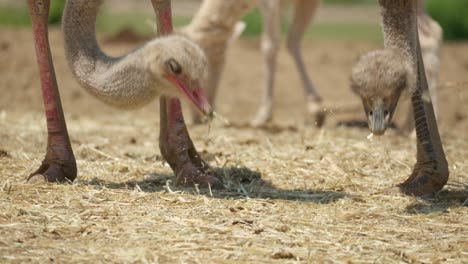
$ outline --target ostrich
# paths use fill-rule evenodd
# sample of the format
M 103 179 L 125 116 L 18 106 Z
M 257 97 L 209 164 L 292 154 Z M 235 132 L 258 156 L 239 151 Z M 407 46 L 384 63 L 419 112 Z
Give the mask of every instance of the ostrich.
M 188 185 L 198 184 L 205 187 L 209 185 L 214 188 L 222 188 L 222 182 L 212 175 L 208 166 L 199 156 L 188 134 L 184 121 L 178 96 L 186 98 L 205 115 L 212 115 L 211 107 L 200 87 L 203 83 L 207 68 L 206 58 L 200 47 L 184 36 L 171 35 L 172 25 L 170 0 L 151 0 L 157 17 L 159 34 L 164 36 L 149 42 L 129 54 L 116 58 L 108 57 L 98 46 L 95 35 L 95 22 L 97 13 L 102 1 L 68 0 L 64 10 L 63 29 L 65 37 L 65 50 L 69 64 L 78 82 L 94 96 L 106 103 L 119 108 L 134 108 L 145 104 L 159 96 L 161 105 L 160 148 L 163 155 L 175 173 L 177 184 Z M 27 178 L 31 181 L 44 180 L 48 182 L 71 182 L 77 177 L 77 169 L 67 130 L 54 71 L 48 40 L 47 18 L 49 10 L 50 0 L 28 0 L 28 8 L 31 18 L 42 88 L 48 132 L 47 151 L 44 160 L 39 168 Z
M 384 38 L 385 45 L 387 49 L 379 59 L 379 55 L 366 57 L 370 65 L 381 60 L 389 65 L 387 69 L 394 71 L 396 81 L 406 81 L 405 86 L 394 86 L 395 83 L 388 80 L 391 76 L 377 74 L 373 68 L 360 71 L 361 76 L 353 76 L 357 79 L 368 80 L 370 85 L 389 81 L 385 87 L 389 86 L 396 91 L 392 93 L 384 89 L 374 89 L 375 95 L 379 95 L 389 108 L 381 109 L 383 121 L 375 119 L 376 115 L 369 119 L 371 129 L 377 134 L 382 133 L 390 120 L 402 89 L 412 93 L 412 106 L 414 110 L 416 127 L 418 152 L 416 164 L 410 177 L 403 183 L 399 185 L 400 190 L 407 194 L 422 195 L 431 193 L 440 190 L 445 184 L 448 178 L 448 167 L 443 150 L 432 105 L 430 99 L 423 100 L 423 94 L 429 94 L 418 37 L 418 31 L 417 16 L 423 14 L 422 0 L 378 0 L 382 11 Z M 254 0 L 204 0 L 199 11 L 193 19 L 191 24 L 183 29 L 184 33 L 201 45 L 207 54 L 210 71 L 209 81 L 207 87 L 209 101 L 213 102 L 225 59 L 226 44 L 238 19 L 259 3 Z M 364 82 L 357 90 L 367 90 L 373 89 Z M 369 97 L 364 101 L 368 108 L 373 105 Z M 385 56 L 391 57 L 395 54 L 396 58 L 385 62 Z M 312 1 L 306 1 L 313 10 Z M 391 100 L 387 97 L 391 93 Z M 398 68 L 393 69 L 392 64 Z
M 374 134 L 383 134 L 391 120 L 402 91 L 410 92 L 416 130 L 417 146 L 417 160 L 412 173 L 408 179 L 398 186 L 404 193 L 420 196 L 438 191 L 446 184 L 449 174 L 448 166 L 441 141 L 429 92 L 417 29 L 417 1 L 391 0 L 379 0 L 382 10 L 385 49 L 371 52 L 362 56 L 352 70 L 351 83 L 352 89 L 361 96 L 370 129 Z

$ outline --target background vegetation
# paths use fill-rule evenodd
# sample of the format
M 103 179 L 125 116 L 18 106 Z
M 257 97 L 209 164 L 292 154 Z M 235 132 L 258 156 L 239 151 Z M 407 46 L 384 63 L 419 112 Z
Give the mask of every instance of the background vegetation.
M 438 21 L 444 30 L 444 38 L 450 40 L 457 40 L 468 39 L 468 0 L 452 0 L 448 1 L 432 0 L 428 0 L 427 5 L 428 11 L 433 18 Z
M 313 26 L 309 27 L 306 36 L 316 39 L 345 39 L 373 41 L 380 41 L 382 37 L 379 24 L 359 23 L 329 23 L 314 23 Z M 259 10 L 255 9 L 243 18 L 247 25 L 243 36 L 254 37 L 259 36 L 262 31 L 262 18 Z M 282 19 L 281 29 L 284 35 L 288 30 L 289 25 L 287 20 Z M 338 1 L 342 0 L 335 0 Z M 365 0 L 358 0 L 361 1 Z
M 459 40 L 468 39 L 468 15 L 468 0 L 452 0 L 448 1 L 434 0 L 428 0 L 427 5 L 428 11 L 434 19 L 440 23 L 444 30 L 444 36 L 446 40 Z M 306 34 L 315 38 L 347 38 L 379 41 L 381 39 L 379 25 L 365 24 L 325 24 L 315 23 Z M 132 14 L 111 14 L 104 12 L 99 16 L 97 26 L 99 31 L 116 32 L 124 27 L 128 27 L 141 34 L 147 34 L 152 33 L 152 29 L 148 25 L 148 21 L 151 17 Z M 15 26 L 25 26 L 30 24 L 29 18 L 26 8 L 14 8 L 0 7 L 0 25 Z M 257 9 L 248 14 L 243 18 L 247 25 L 244 35 L 249 36 L 258 36 L 262 30 L 262 21 L 260 13 Z M 55 0 L 51 2 L 49 22 L 53 24 L 60 23 L 65 0 Z M 324 4 L 337 5 L 376 5 L 376 0 L 324 0 Z M 185 17 L 176 17 L 174 24 L 178 27 L 189 22 L 191 18 Z M 283 21 L 282 26 L 282 31 L 286 33 L 288 26 L 287 21 Z

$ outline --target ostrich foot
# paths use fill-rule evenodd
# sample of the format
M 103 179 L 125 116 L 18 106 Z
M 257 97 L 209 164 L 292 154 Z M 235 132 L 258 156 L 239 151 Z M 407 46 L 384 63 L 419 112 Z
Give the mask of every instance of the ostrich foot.
M 198 185 L 203 188 L 222 189 L 224 188 L 222 181 L 214 175 L 214 172 L 205 161 L 203 161 L 192 145 L 178 153 L 165 151 L 163 155 L 171 167 L 174 171 L 176 178 L 176 184 L 180 186 L 190 187 L 191 186 Z
M 432 172 L 424 171 L 414 171 L 412 175 L 404 182 L 398 185 L 402 193 L 409 195 L 420 196 L 424 196 L 432 194 L 442 189 L 446 183 L 448 179 L 448 173 L 442 173 L 431 171 Z
M 60 183 L 70 183 L 74 181 L 77 176 L 77 170 L 76 161 L 67 135 L 65 136 L 60 133 L 49 133 L 47 149 L 47 153 L 41 165 L 34 173 L 30 174 L 26 181 L 33 183 L 41 181 Z
M 266 104 L 268 105 L 262 105 L 258 111 L 254 119 L 250 122 L 251 126 L 256 127 L 260 127 L 265 125 L 271 121 L 273 116 L 272 113 L 272 108 L 271 104 Z
M 224 185 L 220 179 L 216 177 L 214 171 L 210 167 L 200 156 L 196 150 L 192 142 L 189 141 L 190 145 L 189 146 L 186 154 L 189 158 L 189 162 L 180 163 L 183 164 L 175 168 L 176 176 L 176 184 L 183 186 L 192 186 L 196 184 L 203 188 L 208 187 L 214 189 L 223 189 Z
M 326 112 L 322 104 L 320 99 L 312 98 L 308 100 L 307 105 L 307 109 L 308 115 L 312 121 L 315 126 L 320 128 L 324 125 L 326 117 Z
M 185 127 L 178 126 L 178 130 L 172 132 L 176 133 L 166 134 L 163 130 L 162 137 L 160 139 L 160 145 L 161 153 L 174 172 L 176 177 L 176 183 L 177 185 L 189 187 L 190 186 L 198 185 L 203 188 L 208 187 L 215 189 L 220 189 L 224 188 L 221 180 L 215 176 L 214 172 L 210 167 L 200 156 L 196 150 L 191 140 Z
M 27 180 L 28 183 L 51 182 L 62 183 L 71 183 L 76 177 L 76 164 L 72 165 L 63 164 L 62 162 L 58 161 L 48 161 L 44 160 L 38 170 L 37 170 L 28 177 Z
M 175 169 L 176 179 L 176 184 L 180 186 L 190 187 L 191 186 L 198 185 L 202 188 L 223 189 L 224 187 L 221 180 L 216 177 L 210 174 L 214 173 L 209 167 L 205 168 L 200 168 L 197 163 L 192 162 L 188 162 L 181 165 Z
M 28 176 L 27 181 L 29 183 L 47 182 L 56 183 L 69 183 L 73 182 L 77 175 L 77 170 L 75 158 L 67 160 L 50 159 L 46 157 L 39 168 L 34 172 Z

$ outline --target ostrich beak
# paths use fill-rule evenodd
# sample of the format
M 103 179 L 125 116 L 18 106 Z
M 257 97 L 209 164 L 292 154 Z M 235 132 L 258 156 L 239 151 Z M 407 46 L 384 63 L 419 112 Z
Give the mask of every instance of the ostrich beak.
M 385 116 L 384 109 L 383 105 L 376 105 L 368 114 L 368 121 L 369 127 L 373 134 L 378 135 L 382 135 L 385 131 L 388 125 L 389 118 Z
M 202 88 L 199 86 L 198 81 L 189 81 L 188 78 L 180 77 L 179 78 L 173 75 L 169 74 L 167 76 L 168 80 L 172 83 L 178 88 L 182 95 L 184 95 L 193 106 L 197 109 L 203 114 L 209 117 L 213 117 L 213 110 Z
M 368 124 L 370 129 L 373 134 L 378 135 L 382 135 L 390 124 L 394 111 L 395 111 L 398 98 L 396 98 L 396 101 L 392 100 L 388 101 L 391 103 L 387 104 L 383 101 L 385 100 L 379 99 L 369 100 L 368 102 L 364 102 L 366 112 L 368 119 Z

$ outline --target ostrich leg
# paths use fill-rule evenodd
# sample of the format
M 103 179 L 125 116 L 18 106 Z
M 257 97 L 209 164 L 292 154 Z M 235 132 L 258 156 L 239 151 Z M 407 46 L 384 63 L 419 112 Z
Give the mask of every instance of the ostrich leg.
M 406 1 L 400 0 L 378 0 L 382 8 L 385 46 L 399 49 L 406 53 L 412 60 L 417 74 L 416 88 L 413 93 L 411 99 L 415 118 L 415 122 L 417 141 L 417 160 L 412 173 L 406 181 L 398 186 L 404 193 L 419 196 L 430 194 L 443 188 L 448 179 L 449 171 L 439 133 L 431 100 L 429 93 L 418 35 L 416 14 L 417 6 L 417 0 Z
M 44 105 L 47 123 L 48 138 L 45 158 L 38 170 L 33 173 L 28 177 L 28 181 L 34 181 L 43 178 L 48 182 L 71 182 L 76 178 L 77 170 L 75 159 L 71 146 L 69 138 L 62 108 L 51 55 L 48 38 L 48 16 L 50 0 L 27 0 L 29 13 L 32 21 L 32 27 L 34 36 L 35 46 L 41 82 Z
M 442 43 L 443 35 L 443 31 L 439 24 L 426 13 L 425 4 L 425 0 L 418 0 L 417 20 L 419 38 L 426 75 L 428 85 L 435 114 L 437 120 L 438 112 L 438 84 L 440 64 L 440 50 Z M 406 133 L 410 133 L 414 131 L 414 117 L 412 111 L 412 106 L 410 102 L 408 105 L 408 112 L 405 121 L 402 125 L 401 132 Z
M 179 99 L 165 96 L 162 96 L 160 100 L 160 135 L 159 142 L 161 153 L 173 170 L 176 176 L 176 183 L 180 185 L 191 186 L 198 184 L 202 187 L 223 188 L 222 182 L 217 178 L 211 175 L 209 166 L 201 158 L 197 152 L 189 135 L 185 124 Z M 158 34 L 163 35 L 170 34 L 172 30 L 171 5 L 170 0 L 152 0 L 153 7 L 156 13 L 157 21 Z
M 295 6 L 294 17 L 288 34 L 287 43 L 287 48 L 295 63 L 301 77 L 306 95 L 308 114 L 314 117 L 315 123 L 318 127 L 322 126 L 325 120 L 325 113 L 321 104 L 322 100 L 316 88 L 308 74 L 304 63 L 300 45 L 302 41 L 304 34 L 320 3 L 320 0 L 298 0 L 295 2 L 296 8 Z
M 270 121 L 272 117 L 273 95 L 274 78 L 276 70 L 277 56 L 279 48 L 280 34 L 280 0 L 262 0 L 260 3 L 260 9 L 262 16 L 263 31 L 261 45 L 264 61 L 263 65 L 265 74 L 263 92 L 260 107 L 255 117 L 251 122 L 253 126 L 260 126 Z
M 399 185 L 402 191 L 407 194 L 412 194 L 418 196 L 430 194 L 440 190 L 447 182 L 449 175 L 448 165 L 443 148 L 439 133 L 434 110 L 429 94 L 428 85 L 425 73 L 420 46 L 418 39 L 417 44 L 417 71 L 418 75 L 417 82 L 417 90 L 413 94 L 411 98 L 415 120 L 417 141 L 417 161 L 410 176 L 406 181 Z

